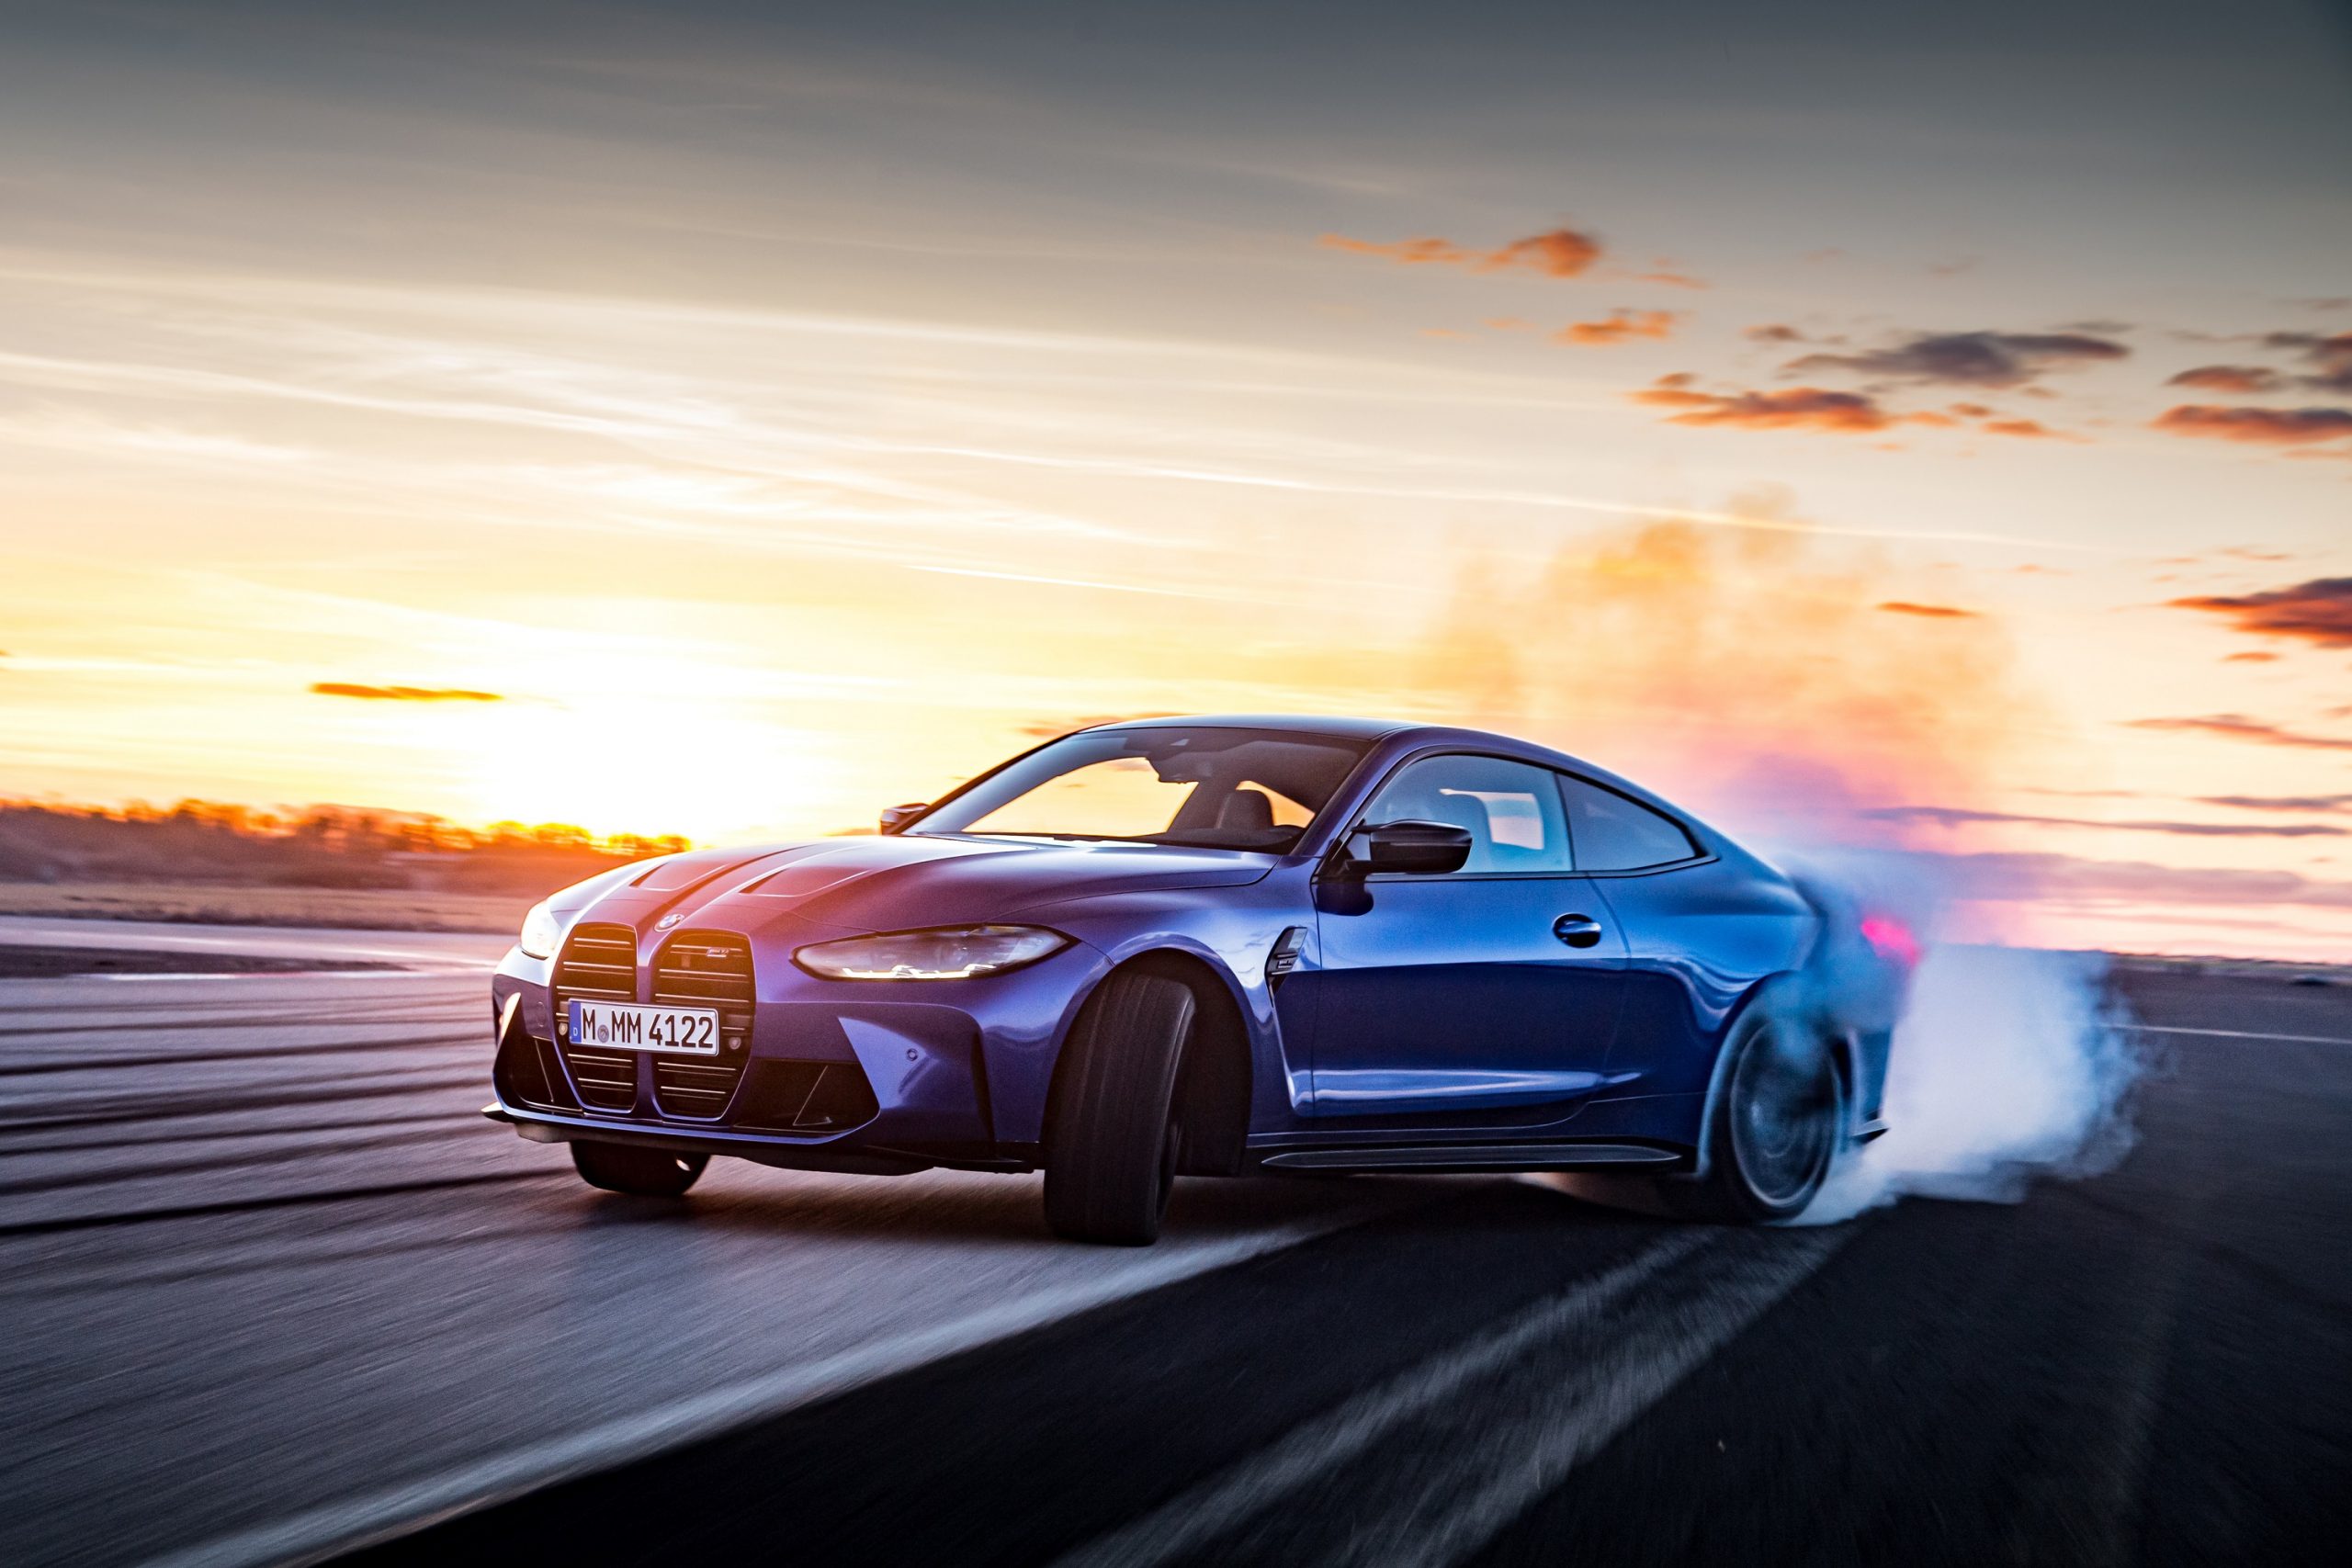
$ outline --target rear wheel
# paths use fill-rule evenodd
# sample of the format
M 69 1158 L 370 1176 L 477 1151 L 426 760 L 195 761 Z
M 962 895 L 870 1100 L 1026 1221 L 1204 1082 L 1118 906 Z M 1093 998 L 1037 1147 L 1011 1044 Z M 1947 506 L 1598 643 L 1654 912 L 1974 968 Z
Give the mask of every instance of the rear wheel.
M 1071 1239 L 1118 1245 L 1147 1245 L 1157 1238 L 1181 1154 L 1172 1102 L 1179 1067 L 1193 1030 L 1195 1005 L 1192 990 L 1178 980 L 1148 974 L 1123 973 L 1111 976 L 1089 1001 L 1065 1046 L 1046 1121 L 1044 1201 L 1046 1222 L 1056 1233 Z
M 570 1145 L 577 1171 L 588 1184 L 606 1190 L 649 1197 L 679 1197 L 691 1189 L 707 1166 L 709 1156 L 650 1147 L 576 1140 Z
M 1701 1183 L 1661 1183 L 1661 1192 L 1677 1211 L 1691 1217 L 1732 1223 L 1770 1223 L 1791 1219 L 1804 1212 L 1826 1179 L 1843 1141 L 1844 1102 L 1841 1079 L 1831 1050 L 1813 1032 L 1767 1012 L 1757 1012 L 1737 1025 L 1725 1049 L 1732 1054 L 1710 1139 L 1709 1176 Z

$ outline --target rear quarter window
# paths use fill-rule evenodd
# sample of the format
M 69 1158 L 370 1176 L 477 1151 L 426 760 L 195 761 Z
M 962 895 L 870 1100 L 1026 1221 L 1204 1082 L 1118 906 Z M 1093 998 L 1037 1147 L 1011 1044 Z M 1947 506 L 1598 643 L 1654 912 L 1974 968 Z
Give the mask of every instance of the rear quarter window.
M 1671 818 L 1629 797 L 1578 778 L 1558 774 L 1577 869 L 1587 872 L 1639 870 L 1694 859 L 1702 852 L 1688 829 Z

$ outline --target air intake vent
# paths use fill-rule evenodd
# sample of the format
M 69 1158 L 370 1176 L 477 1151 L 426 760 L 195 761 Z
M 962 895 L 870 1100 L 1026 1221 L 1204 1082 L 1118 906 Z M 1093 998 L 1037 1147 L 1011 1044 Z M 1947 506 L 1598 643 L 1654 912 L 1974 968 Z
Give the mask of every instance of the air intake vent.
M 632 1054 L 575 1049 L 567 1038 L 569 1002 L 573 999 L 628 1002 L 636 1001 L 636 944 L 632 929 L 620 924 L 583 922 L 572 928 L 557 962 L 552 988 L 560 1050 L 582 1105 L 593 1110 L 628 1111 L 636 1105 L 636 1061 Z
M 753 1062 L 733 1124 L 746 1129 L 801 1133 L 835 1133 L 870 1121 L 879 1110 L 870 1084 L 859 1066 L 850 1063 L 770 1059 Z
M 651 1001 L 662 1004 L 718 1008 L 722 1047 L 717 1058 L 653 1058 L 655 1100 L 662 1115 L 673 1119 L 714 1120 L 724 1113 L 741 1077 L 748 1055 L 755 997 L 752 959 L 747 939 L 734 932 L 686 930 L 671 938 L 656 958 Z

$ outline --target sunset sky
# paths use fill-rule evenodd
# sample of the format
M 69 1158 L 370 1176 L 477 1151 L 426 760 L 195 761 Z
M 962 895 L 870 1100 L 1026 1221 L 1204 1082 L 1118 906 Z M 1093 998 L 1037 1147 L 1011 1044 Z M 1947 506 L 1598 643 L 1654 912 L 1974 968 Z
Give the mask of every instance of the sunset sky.
M 1593 757 L 1777 846 L 1871 850 L 1958 899 L 1952 930 L 2016 942 L 2293 955 L 2352 953 L 2352 21 L 2317 3 L 1344 6 L 0 5 L 0 796 L 357 805 L 730 840 L 839 831 L 1091 717 L 1181 711 L 1342 711 L 1496 725 Z

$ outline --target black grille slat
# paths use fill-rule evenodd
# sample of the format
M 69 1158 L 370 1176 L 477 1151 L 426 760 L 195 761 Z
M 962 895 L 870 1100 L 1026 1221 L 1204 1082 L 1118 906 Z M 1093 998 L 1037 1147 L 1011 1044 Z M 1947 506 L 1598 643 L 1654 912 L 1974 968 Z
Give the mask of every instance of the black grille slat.
M 637 999 L 636 938 L 629 926 L 584 921 L 571 931 L 557 962 L 552 987 L 560 1052 L 583 1105 L 591 1110 L 630 1111 L 637 1103 L 636 1058 L 628 1054 L 575 1048 L 566 1037 L 571 999 L 634 1003 Z
M 695 1063 L 658 1060 L 654 1064 L 655 1092 L 665 1112 L 707 1120 L 718 1117 L 732 1096 L 742 1069 L 737 1066 L 710 1066 Z
M 563 1055 L 583 1102 L 591 1108 L 605 1110 L 629 1110 L 636 1100 L 636 1060 L 628 1054 L 567 1048 Z
M 712 1121 L 723 1115 L 741 1080 L 748 1055 L 756 993 L 752 957 L 747 939 L 738 933 L 688 930 L 676 934 L 664 944 L 655 958 L 651 1001 L 662 1004 L 717 1008 L 720 1015 L 721 1049 L 718 1056 L 688 1058 L 658 1057 L 653 1061 L 654 1098 L 663 1116 Z

